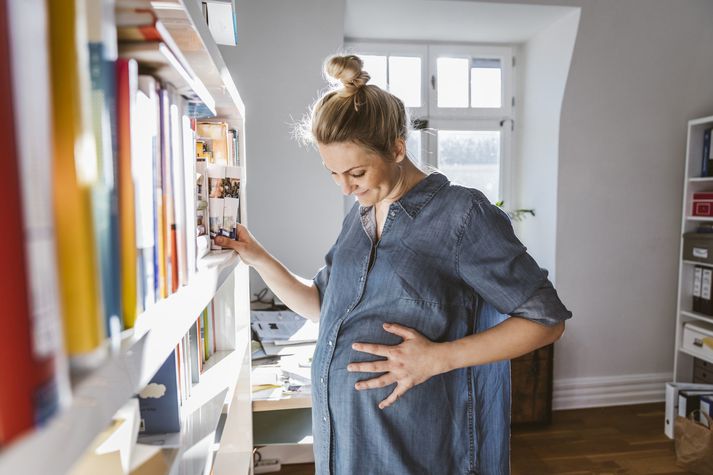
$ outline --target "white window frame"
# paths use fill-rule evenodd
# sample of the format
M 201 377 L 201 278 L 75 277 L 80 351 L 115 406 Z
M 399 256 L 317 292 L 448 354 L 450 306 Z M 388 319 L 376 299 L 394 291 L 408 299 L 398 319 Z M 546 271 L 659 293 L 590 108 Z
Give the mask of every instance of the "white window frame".
M 515 196 L 514 188 L 514 171 L 512 162 L 514 111 L 514 47 L 471 44 L 440 44 L 364 41 L 353 41 L 347 40 L 344 45 L 347 51 L 354 54 L 377 55 L 417 56 L 421 58 L 422 73 L 421 108 L 408 108 L 411 119 L 427 119 L 429 128 L 421 131 L 421 156 L 427 166 L 437 168 L 437 135 L 434 130 L 499 130 L 501 134 L 499 199 L 511 205 Z M 501 101 L 501 108 L 437 108 L 437 58 L 443 56 L 450 57 L 500 59 L 502 76 Z
M 491 118 L 501 120 L 511 118 L 513 101 L 513 53 L 512 48 L 504 46 L 452 45 L 431 45 L 428 47 L 429 53 L 429 74 L 427 79 L 429 87 L 429 117 L 434 118 L 444 117 L 449 118 L 470 118 L 474 119 Z M 501 108 L 476 108 L 470 107 L 470 95 L 468 99 L 469 107 L 459 108 L 448 108 L 438 107 L 437 88 L 437 60 L 440 57 L 464 58 L 469 59 L 474 58 L 499 59 L 501 63 L 502 84 L 501 91 Z
M 411 118 L 420 118 L 428 115 L 429 102 L 428 95 L 428 47 L 424 44 L 385 43 L 359 42 L 347 42 L 345 47 L 349 53 L 357 54 L 387 56 L 387 83 L 388 81 L 388 56 L 417 57 L 421 58 L 421 79 L 422 83 L 421 92 L 421 107 L 407 107 Z

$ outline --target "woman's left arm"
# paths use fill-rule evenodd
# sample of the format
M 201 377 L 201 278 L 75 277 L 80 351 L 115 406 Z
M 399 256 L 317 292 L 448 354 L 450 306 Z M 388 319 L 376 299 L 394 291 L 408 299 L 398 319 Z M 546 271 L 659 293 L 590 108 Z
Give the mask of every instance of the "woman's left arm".
M 394 390 L 386 399 L 379 404 L 379 408 L 383 409 L 393 404 L 410 389 L 436 375 L 460 368 L 481 365 L 497 361 L 512 359 L 552 343 L 560 338 L 564 331 L 564 321 L 550 326 L 517 317 L 512 317 L 489 329 L 451 342 L 437 343 L 431 341 L 413 329 L 397 324 L 384 324 L 384 330 L 402 337 L 403 342 L 395 346 L 363 343 L 352 344 L 355 350 L 387 358 L 380 361 L 348 364 L 348 371 L 386 373 L 379 377 L 359 382 L 355 386 L 357 390 L 380 388 L 396 383 Z

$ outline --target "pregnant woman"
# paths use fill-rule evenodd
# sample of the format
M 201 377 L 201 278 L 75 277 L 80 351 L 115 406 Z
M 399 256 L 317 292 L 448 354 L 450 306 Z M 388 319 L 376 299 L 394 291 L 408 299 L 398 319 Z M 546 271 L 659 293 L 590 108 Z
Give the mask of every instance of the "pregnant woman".
M 356 203 L 346 217 L 336 242 L 326 256 L 325 265 L 311 281 L 294 275 L 264 249 L 244 227 L 240 227 L 238 239 L 216 238 L 217 244 L 236 250 L 246 263 L 254 267 L 274 293 L 295 312 L 320 322 L 320 331 L 312 366 L 313 430 L 317 474 L 509 474 L 510 381 L 509 360 L 556 341 L 564 332 L 564 320 L 571 317 L 549 280 L 515 236 L 508 217 L 477 190 L 451 184 L 446 176 L 436 172 L 427 175 L 412 163 L 406 152 L 408 118 L 403 104 L 396 96 L 368 83 L 369 77 L 357 55 L 330 57 L 324 65 L 328 75 L 342 84 L 317 100 L 303 131 L 320 152 L 325 167 L 345 194 L 356 197 Z

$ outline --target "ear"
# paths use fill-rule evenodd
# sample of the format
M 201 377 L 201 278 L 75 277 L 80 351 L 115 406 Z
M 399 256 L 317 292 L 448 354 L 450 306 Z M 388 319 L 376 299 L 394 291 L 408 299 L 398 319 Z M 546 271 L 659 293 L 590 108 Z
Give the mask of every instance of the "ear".
M 397 138 L 394 144 L 393 151 L 395 163 L 399 163 L 403 161 L 406 156 L 406 144 L 403 138 Z

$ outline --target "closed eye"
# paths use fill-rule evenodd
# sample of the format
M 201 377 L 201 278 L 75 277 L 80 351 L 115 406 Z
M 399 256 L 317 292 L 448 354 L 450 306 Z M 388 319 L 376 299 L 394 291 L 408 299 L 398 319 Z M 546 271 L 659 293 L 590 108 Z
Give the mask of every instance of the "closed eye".
M 351 174 L 352 177 L 357 178 L 361 177 L 365 175 L 365 171 L 360 171 L 362 172 L 356 173 Z

